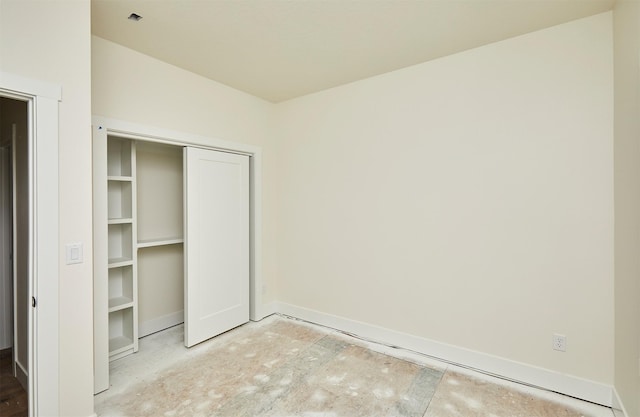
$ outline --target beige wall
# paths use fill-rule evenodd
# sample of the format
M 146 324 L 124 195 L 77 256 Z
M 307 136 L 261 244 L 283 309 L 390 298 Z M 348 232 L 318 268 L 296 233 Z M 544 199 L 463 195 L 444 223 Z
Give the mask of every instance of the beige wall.
M 640 101 L 638 95 L 640 91 L 640 3 L 636 1 L 617 1 L 614 11 L 615 78 L 615 139 L 614 143 L 615 167 L 615 387 L 630 417 L 640 416 L 640 295 Z
M 87 416 L 93 413 L 92 382 L 92 267 L 91 216 L 91 161 L 90 8 L 88 0 L 37 1 L 31 0 L 3 0 L 0 4 L 0 70 L 62 86 L 62 100 L 59 107 L 59 164 L 60 246 L 59 292 L 60 315 L 60 414 L 67 416 Z M 64 262 L 64 245 L 71 242 L 84 242 L 85 263 L 67 266 Z
M 76 0 L 42 1 L 0 0 L 0 70 L 63 85 L 63 100 L 60 106 L 60 243 L 84 241 L 86 254 L 91 253 L 91 189 L 90 114 L 261 146 L 264 151 L 264 275 L 268 290 L 265 300 L 280 300 L 605 383 L 613 383 L 613 216 L 611 14 L 607 13 L 288 102 L 278 107 L 96 37 L 90 44 L 89 1 Z M 65 266 L 61 252 L 60 281 L 60 375 L 61 415 L 90 415 L 92 411 L 92 317 L 91 260 L 86 255 L 84 264 Z M 561 355 L 549 349 L 553 331 L 568 335 L 569 351 Z M 624 393 L 622 378 L 615 377 Z
M 613 267 L 612 64 L 611 13 L 605 13 L 280 104 L 277 108 L 279 203 L 278 243 L 279 257 L 278 299 L 284 302 L 607 384 L 613 383 Z M 568 337 L 567 353 L 551 350 L 551 337 L 556 331 Z
M 276 187 L 276 157 L 271 124 L 273 104 L 262 100 L 100 38 L 93 36 L 92 41 L 92 110 L 95 115 L 156 127 L 259 146 L 263 152 L 263 278 L 267 291 L 264 295 L 264 302 L 273 301 L 276 275 L 275 221 Z

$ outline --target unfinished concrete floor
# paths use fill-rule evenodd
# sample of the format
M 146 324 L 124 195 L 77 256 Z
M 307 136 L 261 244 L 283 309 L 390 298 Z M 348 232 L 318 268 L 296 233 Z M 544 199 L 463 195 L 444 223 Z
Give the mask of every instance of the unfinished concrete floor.
M 111 388 L 95 397 L 95 406 L 98 416 L 171 416 L 287 417 L 292 416 L 315 417 L 424 417 L 580 417 L 613 417 L 610 409 L 559 395 L 486 376 L 432 360 L 417 354 L 362 341 L 325 328 L 277 316 L 272 316 L 260 322 L 247 324 L 190 349 L 182 347 L 183 327 L 179 326 L 141 339 L 139 352 L 111 363 Z

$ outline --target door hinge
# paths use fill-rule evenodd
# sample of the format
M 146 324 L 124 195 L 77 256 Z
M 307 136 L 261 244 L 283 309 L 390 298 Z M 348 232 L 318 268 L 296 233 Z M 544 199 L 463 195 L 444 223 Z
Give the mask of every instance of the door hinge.
M 36 299 L 35 297 L 32 297 L 32 307 L 35 308 L 37 304 Z

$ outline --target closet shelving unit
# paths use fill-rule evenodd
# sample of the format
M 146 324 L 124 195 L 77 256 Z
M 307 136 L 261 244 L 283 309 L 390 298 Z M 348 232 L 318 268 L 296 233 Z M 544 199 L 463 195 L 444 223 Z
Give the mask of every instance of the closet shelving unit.
M 136 143 L 127 139 L 109 136 L 107 142 L 107 206 L 108 248 L 108 286 L 109 358 L 113 360 L 134 352 L 138 351 L 137 288 L 137 257 L 136 198 Z
M 160 239 L 155 239 L 139 240 L 137 246 L 139 248 L 147 248 L 154 247 L 184 243 L 184 238 L 162 238 Z

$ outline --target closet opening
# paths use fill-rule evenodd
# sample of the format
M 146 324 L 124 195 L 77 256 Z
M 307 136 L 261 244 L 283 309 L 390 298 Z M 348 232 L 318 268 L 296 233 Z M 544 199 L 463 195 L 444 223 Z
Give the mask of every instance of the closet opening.
M 259 270 L 260 256 L 260 149 L 250 146 L 232 144 L 213 139 L 169 132 L 159 135 L 155 128 L 154 135 L 144 134 L 148 128 L 126 124 L 127 130 L 117 127 L 124 122 L 94 122 L 94 376 L 94 393 L 99 393 L 109 388 L 109 366 L 114 361 L 139 351 L 139 339 L 184 323 L 184 345 L 190 347 L 251 320 L 264 318 L 259 302 L 261 283 Z
M 29 369 L 29 347 L 30 339 L 28 322 L 29 318 L 29 247 L 30 243 L 29 206 L 28 102 L 4 97 L 0 97 L 0 248 L 1 252 L 0 269 L 0 396 L 3 400 L 3 411 L 10 415 L 28 415 Z

